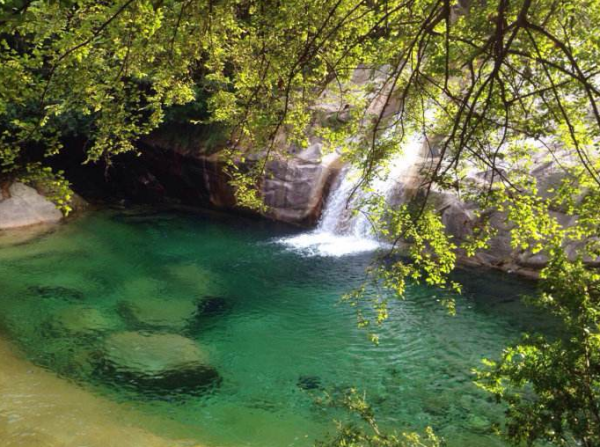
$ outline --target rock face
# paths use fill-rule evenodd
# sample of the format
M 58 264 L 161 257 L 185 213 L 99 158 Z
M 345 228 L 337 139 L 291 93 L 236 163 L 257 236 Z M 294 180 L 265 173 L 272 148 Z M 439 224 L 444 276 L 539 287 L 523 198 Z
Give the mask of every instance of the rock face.
M 534 254 L 528 251 L 512 248 L 511 243 L 511 227 L 507 220 L 505 213 L 495 211 L 484 214 L 498 234 L 489 240 L 489 249 L 480 251 L 473 258 L 459 257 L 460 261 L 464 263 L 489 267 L 534 278 L 541 269 L 546 266 L 548 259 L 543 252 Z M 431 195 L 431 199 L 441 216 L 447 232 L 454 237 L 455 242 L 461 243 L 480 223 L 476 215 L 476 204 L 463 201 L 454 193 L 434 189 Z M 554 156 L 558 159 L 548 161 L 541 151 L 539 156 L 534 155 L 529 171 L 532 178 L 536 179 L 540 195 L 545 196 L 551 193 L 552 189 L 559 185 L 565 175 L 560 165 L 568 165 L 571 161 L 568 154 L 556 151 Z M 473 184 L 485 189 L 488 185 L 490 173 L 473 170 L 467 174 Z M 554 210 L 550 212 L 560 225 L 567 227 L 572 224 L 575 218 L 564 213 L 560 210 Z M 577 247 L 566 247 L 568 254 L 577 252 Z M 504 170 L 510 170 L 511 166 L 504 166 Z M 589 264 L 598 264 L 596 260 Z M 426 163 L 431 166 L 431 159 Z
M 138 332 L 122 332 L 113 334 L 106 339 L 100 362 L 100 371 L 107 378 L 121 386 L 132 387 L 141 391 L 152 391 L 160 393 L 201 391 L 219 382 L 219 375 L 215 369 L 210 366 L 207 353 L 191 340 L 182 336 L 173 334 L 157 334 Z
M 40 194 L 33 188 L 17 182 L 11 185 L 9 189 L 9 193 L 10 197 L 0 198 L 0 230 L 29 226 L 39 224 L 50 224 L 59 222 L 63 217 L 61 211 L 51 202 Z
M 305 226 L 312 226 L 317 222 L 321 214 L 324 200 L 341 166 L 338 154 L 322 155 L 322 142 L 315 140 L 307 149 L 293 154 L 293 148 L 289 148 L 291 154 L 274 156 L 267 164 L 260 189 L 267 210 L 264 216 L 275 220 Z M 224 171 L 224 164 L 219 153 L 208 155 L 199 153 L 191 148 L 182 148 L 166 136 L 156 134 L 148 141 L 149 145 L 143 152 L 143 157 L 147 167 L 147 172 L 140 181 L 166 199 L 174 198 L 186 205 L 209 206 L 220 209 L 231 210 L 236 208 L 236 202 L 233 190 Z
M 265 203 L 269 207 L 268 216 L 279 221 L 311 225 L 318 222 L 329 187 L 338 172 L 340 165 L 337 156 L 322 157 L 322 143 L 316 142 L 304 151 L 290 159 L 277 159 L 270 162 L 267 167 L 269 173 L 263 181 L 262 192 Z
M 241 211 L 236 205 L 235 195 L 226 172 L 222 148 L 227 146 L 225 141 L 215 144 L 205 130 L 181 123 L 170 123 L 142 140 L 141 156 L 122 163 L 122 171 L 117 165 L 112 171 L 122 184 L 120 189 L 129 192 L 135 200 L 177 202 L 186 205 Z M 313 124 L 308 130 L 309 138 L 308 147 L 300 148 L 288 140 L 283 129 L 276 137 L 276 150 L 270 153 L 270 158 L 259 181 L 259 189 L 266 208 L 263 216 L 279 221 L 304 226 L 314 226 L 320 218 L 326 197 L 342 166 L 341 154 L 324 150 L 324 145 L 316 130 L 321 126 L 343 121 L 353 106 L 340 98 L 336 88 L 325 91 L 311 110 L 313 114 Z M 388 99 L 390 89 L 364 88 L 373 85 L 381 86 L 386 78 L 384 71 L 358 68 L 349 84 L 358 91 L 363 91 L 369 104 L 369 113 L 380 113 L 387 117 L 400 106 L 396 97 Z M 244 161 L 237 160 L 241 172 L 259 164 L 267 153 L 258 148 L 244 148 Z

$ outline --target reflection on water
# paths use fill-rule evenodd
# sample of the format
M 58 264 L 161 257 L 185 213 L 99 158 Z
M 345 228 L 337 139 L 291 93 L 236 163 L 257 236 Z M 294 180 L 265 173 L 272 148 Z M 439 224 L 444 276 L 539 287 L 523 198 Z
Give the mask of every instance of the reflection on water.
M 420 430 L 429 424 L 453 446 L 486 446 L 503 445 L 491 435 L 492 424 L 501 422 L 502 410 L 472 384 L 470 372 L 486 356 L 492 356 L 529 326 L 545 322 L 523 307 L 516 298 L 525 285 L 494 276 L 466 273 L 468 296 L 457 298 L 457 317 L 450 317 L 438 302 L 445 296 L 429 287 L 411 286 L 406 301 L 392 303 L 390 322 L 382 329 L 381 343 L 375 347 L 357 327 L 352 308 L 338 304 L 339 296 L 362 282 L 370 254 L 337 257 L 303 256 L 271 241 L 290 235 L 275 228 L 212 216 L 191 217 L 175 213 L 107 212 L 97 213 L 28 243 L 0 247 L 0 309 L 2 330 L 37 364 L 143 416 L 126 422 L 164 437 L 192 439 L 206 446 L 250 446 L 263 447 L 308 446 L 334 428 L 333 420 L 347 417 L 339 408 L 317 406 L 313 397 L 323 393 L 342 394 L 353 386 L 365 391 L 385 428 Z

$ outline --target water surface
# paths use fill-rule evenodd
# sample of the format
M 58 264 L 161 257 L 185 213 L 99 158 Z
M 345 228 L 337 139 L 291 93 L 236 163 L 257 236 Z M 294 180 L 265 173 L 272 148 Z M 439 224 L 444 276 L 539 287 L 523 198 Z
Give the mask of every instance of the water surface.
M 334 257 L 303 254 L 277 242 L 295 232 L 267 224 L 210 214 L 194 216 L 174 212 L 100 211 L 31 241 L 0 246 L 0 320 L 3 334 L 17 343 L 31 361 L 106 398 L 149 417 L 128 422 L 172 439 L 190 438 L 205 446 L 306 447 L 334 430 L 333 420 L 350 418 L 341 408 L 316 404 L 315 397 L 341 396 L 353 386 L 365 392 L 383 426 L 403 430 L 420 430 L 430 425 L 453 446 L 499 446 L 503 443 L 492 435 L 492 425 L 502 423 L 502 409 L 472 384 L 470 371 L 485 357 L 498 355 L 504 345 L 528 328 L 544 326 L 547 322 L 522 306 L 516 298 L 528 285 L 502 276 L 479 272 L 462 272 L 461 277 L 467 284 L 465 296 L 457 297 L 457 316 L 450 317 L 439 301 L 445 297 L 441 291 L 421 286 L 410 286 L 406 301 L 394 302 L 378 346 L 369 342 L 364 331 L 357 329 L 353 308 L 339 302 L 340 296 L 360 284 L 373 253 Z M 171 392 L 130 386 L 125 378 L 99 371 L 98 362 L 111 335 L 134 331 L 146 334 L 178 334 L 192 340 L 207 356 L 222 380 L 199 393 Z M 131 312 L 131 305 L 143 306 L 145 302 L 150 306 L 164 306 L 170 324 L 163 325 L 159 316 L 141 323 Z M 171 317 L 195 306 L 196 313 L 180 323 Z

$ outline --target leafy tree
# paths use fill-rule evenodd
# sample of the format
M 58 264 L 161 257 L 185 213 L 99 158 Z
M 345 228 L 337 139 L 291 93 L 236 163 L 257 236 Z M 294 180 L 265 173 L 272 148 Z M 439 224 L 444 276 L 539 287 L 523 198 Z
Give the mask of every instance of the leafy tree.
M 209 0 L 0 0 L 0 166 L 2 179 L 47 180 L 59 194 L 67 186 L 58 172 L 52 181 L 44 163 L 61 149 L 66 136 L 76 134 L 87 138 L 87 162 L 102 160 L 109 164 L 111 156 L 136 149 L 135 140 L 160 126 L 167 108 L 202 100 L 207 112 L 193 121 L 229 129 L 224 151 L 232 184 L 237 187 L 240 206 L 263 207 L 258 187 L 270 158 L 285 156 L 285 145 L 306 146 L 309 129 L 364 172 L 359 186 L 366 189 L 413 134 L 421 135 L 432 150 L 431 164 L 422 173 L 421 195 L 413 202 L 391 210 L 375 199 L 367 208 L 376 227 L 410 257 L 375 272 L 377 278 L 402 295 L 406 278 L 444 287 L 458 287 L 447 278 L 458 256 L 470 256 L 487 247 L 495 230 L 488 217 L 493 211 L 505 216 L 514 249 L 547 256 L 549 266 L 541 273 L 543 293 L 534 300 L 564 320 L 564 336 L 554 340 L 534 336 L 509 349 L 480 376 L 481 384 L 509 404 L 509 436 L 532 443 L 538 439 L 589 446 L 600 445 L 598 415 L 600 305 L 597 292 L 597 273 L 600 191 L 598 144 L 600 140 L 599 82 L 600 38 L 600 3 L 596 0 Z M 479 225 L 467 241 L 457 241 L 448 236 L 430 198 L 438 191 L 448 191 L 479 205 Z M 563 171 L 563 181 L 550 187 L 539 185 L 529 172 L 534 160 L 554 160 Z M 359 85 L 351 80 L 358 67 L 378 73 L 371 81 Z M 380 322 L 387 316 L 385 300 L 375 302 Z M 556 209 L 572 219 L 567 228 L 557 218 Z M 383 101 L 379 108 L 371 106 L 374 95 Z M 469 176 L 473 171 L 486 172 L 482 179 Z M 356 304 L 364 295 L 348 297 Z
M 435 435 L 430 427 L 426 428 L 424 436 L 413 433 L 386 433 L 381 430 L 377 422 L 373 409 L 367 402 L 365 396 L 361 396 L 356 389 L 352 389 L 342 397 L 341 402 L 335 402 L 336 405 L 341 405 L 351 413 L 359 418 L 359 423 L 338 423 L 338 430 L 336 435 L 326 441 L 316 443 L 316 447 L 438 447 L 442 446 L 442 440 Z
M 598 331 L 599 319 L 598 315 L 600 276 L 581 262 L 570 262 L 560 254 L 544 272 L 543 292 L 537 303 L 560 317 L 565 326 L 561 338 L 553 340 L 540 336 L 527 336 L 520 344 L 507 348 L 498 362 L 487 361 L 488 369 L 478 371 L 478 384 L 508 404 L 508 436 L 516 442 L 524 441 L 529 445 L 540 439 L 552 441 L 556 445 L 580 445 L 592 447 L 600 445 L 600 335 Z

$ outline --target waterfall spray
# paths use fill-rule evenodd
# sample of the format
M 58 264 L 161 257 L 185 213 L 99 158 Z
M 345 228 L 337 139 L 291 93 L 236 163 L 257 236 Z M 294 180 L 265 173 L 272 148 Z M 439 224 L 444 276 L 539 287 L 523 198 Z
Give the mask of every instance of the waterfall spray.
M 290 248 L 309 255 L 332 256 L 340 256 L 371 251 L 375 250 L 385 244 L 374 232 L 368 217 L 368 211 L 360 208 L 375 194 L 389 201 L 394 194 L 401 192 L 407 178 L 413 169 L 419 162 L 423 145 L 422 139 L 412 138 L 401 153 L 391 159 L 388 168 L 383 172 L 377 172 L 367 192 L 361 189 L 359 183 L 361 179 L 360 170 L 351 166 L 347 166 L 341 171 L 338 179 L 334 184 L 326 203 L 319 224 L 315 230 L 292 237 L 277 240 Z

